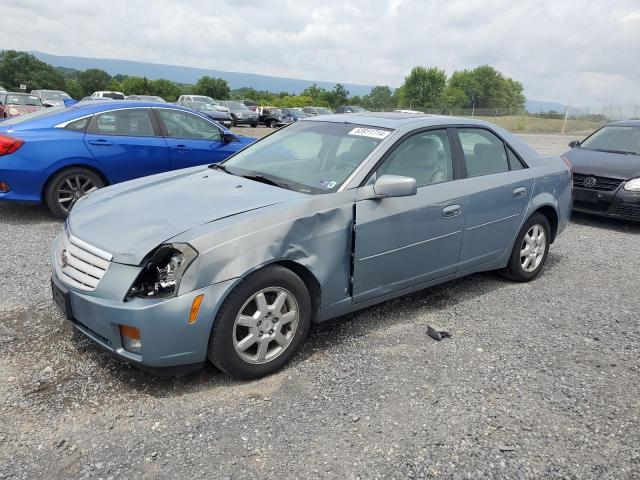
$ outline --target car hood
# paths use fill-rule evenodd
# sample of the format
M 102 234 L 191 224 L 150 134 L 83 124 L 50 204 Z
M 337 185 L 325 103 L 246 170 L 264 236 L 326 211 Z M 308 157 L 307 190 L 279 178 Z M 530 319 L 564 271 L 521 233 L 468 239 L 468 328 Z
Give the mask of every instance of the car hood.
M 577 173 L 594 175 L 613 178 L 628 179 L 640 176 L 640 156 L 596 151 L 580 148 L 573 148 L 562 155 L 572 163 L 573 170 Z
M 75 206 L 67 220 L 67 228 L 72 235 L 90 244 L 113 254 L 113 261 L 125 264 L 138 265 L 148 253 L 166 240 L 200 225 L 261 208 L 299 198 L 306 195 L 203 167 L 194 167 L 126 182 L 94 192 Z
M 21 113 L 18 114 L 22 114 L 31 113 L 37 110 L 44 108 L 43 106 L 27 105 L 16 105 L 8 104 L 5 106 L 6 111 L 11 111 L 9 110 L 15 109 Z

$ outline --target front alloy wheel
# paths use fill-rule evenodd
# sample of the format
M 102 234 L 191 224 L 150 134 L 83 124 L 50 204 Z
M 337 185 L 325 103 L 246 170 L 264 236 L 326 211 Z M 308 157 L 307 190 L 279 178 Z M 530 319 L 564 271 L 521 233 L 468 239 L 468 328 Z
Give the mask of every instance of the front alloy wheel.
M 304 339 L 308 330 L 311 316 L 311 303 L 309 293 L 303 281 L 293 272 L 281 266 L 270 266 L 251 274 L 236 287 L 222 304 L 215 319 L 209 342 L 208 357 L 212 363 L 229 375 L 241 379 L 258 378 L 276 371 L 286 364 L 295 353 Z

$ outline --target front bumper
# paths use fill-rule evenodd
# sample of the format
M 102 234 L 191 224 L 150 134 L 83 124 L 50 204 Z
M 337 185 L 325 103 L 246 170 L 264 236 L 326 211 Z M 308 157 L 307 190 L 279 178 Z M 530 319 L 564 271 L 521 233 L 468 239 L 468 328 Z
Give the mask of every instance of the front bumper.
M 602 191 L 579 188 L 574 188 L 573 193 L 574 197 L 573 208 L 574 211 L 627 220 L 636 221 L 640 221 L 640 192 L 634 192 L 625 190 L 621 185 L 619 188 L 613 191 Z
M 126 302 L 112 298 L 103 298 L 98 295 L 102 286 L 92 292 L 83 292 L 72 288 L 63 283 L 54 271 L 51 283 L 68 299 L 69 305 L 64 314 L 74 327 L 103 348 L 123 359 L 144 368 L 154 370 L 186 366 L 189 370 L 200 367 L 206 359 L 209 337 L 214 319 L 220 305 L 229 289 L 233 286 L 235 280 L 230 280 L 203 288 L 184 295 L 166 299 L 134 299 Z M 141 353 L 132 353 L 123 348 L 120 332 L 120 324 L 138 328 L 142 345 Z M 196 322 L 188 325 L 188 317 L 194 297 L 204 293 L 204 298 Z
M 236 117 L 235 121 L 236 125 L 249 125 L 258 124 L 259 122 L 258 117 L 256 116 L 248 117 L 244 117 L 236 116 Z

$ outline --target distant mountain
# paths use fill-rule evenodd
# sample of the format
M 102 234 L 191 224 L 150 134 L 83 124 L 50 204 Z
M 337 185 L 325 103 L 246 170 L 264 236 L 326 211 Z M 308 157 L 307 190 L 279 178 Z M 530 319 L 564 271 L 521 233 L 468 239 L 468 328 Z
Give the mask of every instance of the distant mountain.
M 145 77 L 152 79 L 164 78 L 179 83 L 185 83 L 194 84 L 200 77 L 205 76 L 219 77 L 227 81 L 231 89 L 246 87 L 251 87 L 257 90 L 265 90 L 275 92 L 287 92 L 298 94 L 314 83 L 321 87 L 329 90 L 334 88 L 336 83 L 332 82 L 295 79 L 269 76 L 256 74 L 223 71 L 210 69 L 188 67 L 123 60 L 90 58 L 70 56 L 59 56 L 36 51 L 29 52 L 41 60 L 55 67 L 61 67 L 82 70 L 93 68 L 101 69 L 112 75 L 121 74 L 125 75 Z M 367 95 L 373 86 L 342 83 L 351 95 Z
M 555 102 L 528 100 L 526 102 L 526 108 L 527 112 L 532 113 L 538 113 L 554 111 L 561 113 L 565 111 L 566 106 L 562 104 Z

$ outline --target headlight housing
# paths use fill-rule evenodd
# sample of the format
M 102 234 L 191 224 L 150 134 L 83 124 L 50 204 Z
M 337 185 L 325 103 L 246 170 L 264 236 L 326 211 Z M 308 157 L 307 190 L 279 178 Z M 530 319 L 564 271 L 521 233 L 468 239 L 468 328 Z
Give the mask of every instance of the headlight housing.
M 198 252 L 189 245 L 184 243 L 172 243 L 161 245 L 147 256 L 143 262 L 143 268 L 134 282 L 129 291 L 126 299 L 141 298 L 164 298 L 173 297 L 178 294 L 181 279 L 189 266 L 196 259 Z
M 629 180 L 629 181 L 626 182 L 623 188 L 628 191 L 633 191 L 640 192 L 640 177 Z

